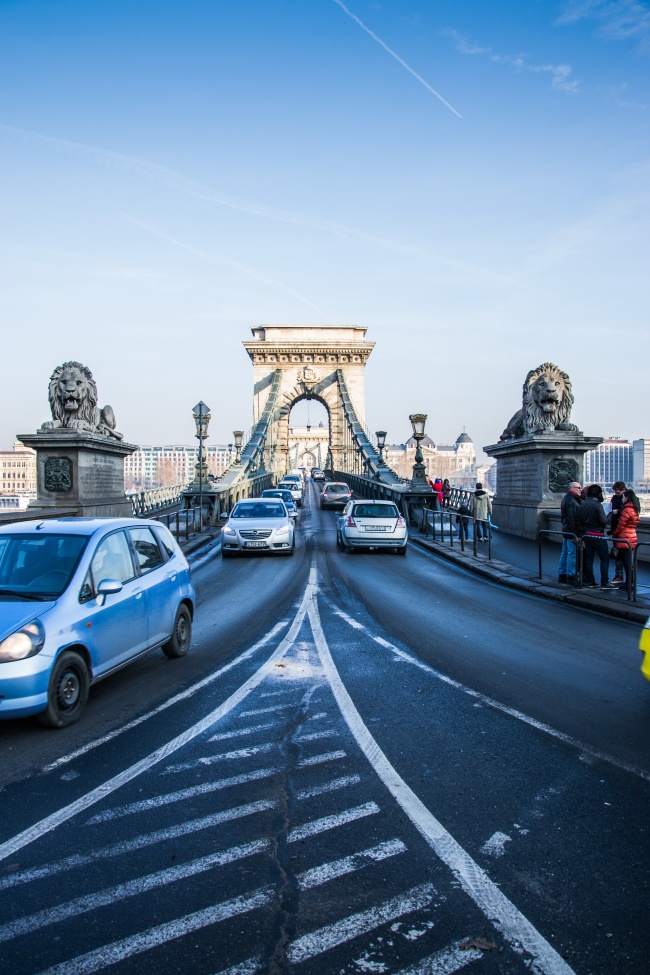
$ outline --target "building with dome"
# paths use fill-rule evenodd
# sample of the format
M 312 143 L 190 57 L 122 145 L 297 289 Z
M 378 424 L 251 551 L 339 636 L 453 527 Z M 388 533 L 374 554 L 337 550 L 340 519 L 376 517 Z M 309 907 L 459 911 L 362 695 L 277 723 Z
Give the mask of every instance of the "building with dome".
M 437 477 L 449 479 L 452 487 L 473 489 L 477 478 L 476 451 L 471 437 L 463 430 L 453 444 L 445 444 L 435 443 L 428 435 L 421 441 L 421 445 L 427 476 L 433 480 Z M 410 478 L 415 461 L 416 441 L 412 436 L 403 443 L 386 446 L 385 455 L 387 464 L 401 477 Z

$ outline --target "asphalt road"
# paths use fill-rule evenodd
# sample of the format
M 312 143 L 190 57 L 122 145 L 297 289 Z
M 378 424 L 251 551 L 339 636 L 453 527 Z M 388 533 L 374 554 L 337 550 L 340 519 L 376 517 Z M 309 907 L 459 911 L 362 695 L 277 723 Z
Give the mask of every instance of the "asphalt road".
M 11 973 L 193 973 L 402 973 L 548 973 L 552 975 L 639 975 L 648 971 L 647 909 L 650 859 L 646 820 L 650 783 L 650 687 L 640 674 L 637 627 L 492 586 L 412 546 L 405 560 L 388 553 L 341 553 L 335 548 L 334 513 L 318 511 L 312 486 L 302 513 L 296 556 L 223 560 L 207 553 L 193 569 L 199 599 L 191 654 L 179 661 L 155 653 L 94 688 L 84 720 L 61 732 L 47 732 L 27 721 L 1 723 L 0 958 Z

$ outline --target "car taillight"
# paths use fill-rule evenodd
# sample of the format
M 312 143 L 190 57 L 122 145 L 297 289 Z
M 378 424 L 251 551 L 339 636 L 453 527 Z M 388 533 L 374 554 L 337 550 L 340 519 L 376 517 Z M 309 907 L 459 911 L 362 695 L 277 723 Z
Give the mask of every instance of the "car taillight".
M 403 517 L 399 515 L 397 522 L 397 527 L 403 527 L 405 526 L 405 522 Z
M 356 528 L 356 523 L 354 519 L 351 515 L 348 515 L 346 519 L 345 526 L 346 527 Z

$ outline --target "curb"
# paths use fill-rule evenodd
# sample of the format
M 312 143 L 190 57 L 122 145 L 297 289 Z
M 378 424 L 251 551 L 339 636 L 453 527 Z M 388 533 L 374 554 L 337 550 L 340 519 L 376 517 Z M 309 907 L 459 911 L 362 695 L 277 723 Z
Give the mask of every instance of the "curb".
M 512 589 L 540 597 L 565 603 L 573 607 L 585 609 L 610 617 L 644 625 L 649 615 L 648 609 L 627 601 L 623 604 L 598 597 L 579 590 L 561 588 L 539 578 L 526 570 L 498 560 L 488 563 L 483 561 L 477 562 L 474 557 L 460 552 L 456 553 L 443 545 L 409 534 L 409 541 L 422 548 L 476 575 Z
M 177 540 L 184 555 L 188 555 L 193 553 L 213 542 L 221 535 L 221 527 L 217 528 L 185 540 Z

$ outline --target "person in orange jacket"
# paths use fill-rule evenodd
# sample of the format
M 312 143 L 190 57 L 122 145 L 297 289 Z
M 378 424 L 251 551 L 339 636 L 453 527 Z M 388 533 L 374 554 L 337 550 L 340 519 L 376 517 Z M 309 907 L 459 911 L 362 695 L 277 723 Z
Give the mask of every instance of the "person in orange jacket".
M 624 568 L 626 585 L 630 578 L 632 567 L 632 554 L 638 543 L 636 527 L 639 521 L 640 509 L 640 503 L 633 489 L 626 489 L 623 493 L 624 502 L 615 526 L 612 531 L 612 537 L 614 541 L 614 546 L 619 550 L 619 559 Z M 617 544 L 617 539 L 621 540 L 622 544 Z

